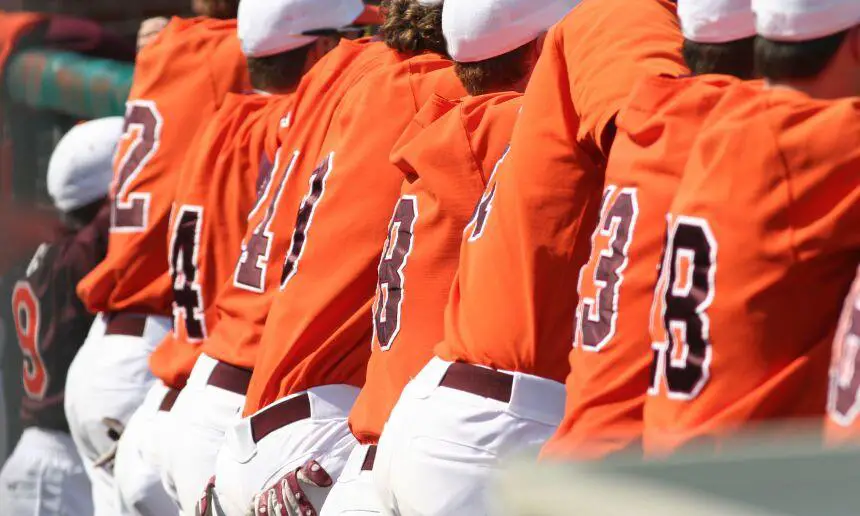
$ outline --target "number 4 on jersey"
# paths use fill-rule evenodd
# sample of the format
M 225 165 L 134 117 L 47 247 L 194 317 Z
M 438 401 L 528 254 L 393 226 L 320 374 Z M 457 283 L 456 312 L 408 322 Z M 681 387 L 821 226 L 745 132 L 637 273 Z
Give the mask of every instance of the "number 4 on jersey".
M 173 282 L 174 303 L 173 301 L 174 330 L 184 323 L 188 339 L 193 342 L 205 339 L 207 335 L 202 289 L 198 275 L 201 228 L 203 220 L 203 208 L 199 206 L 181 206 L 176 216 L 170 248 L 170 271 Z

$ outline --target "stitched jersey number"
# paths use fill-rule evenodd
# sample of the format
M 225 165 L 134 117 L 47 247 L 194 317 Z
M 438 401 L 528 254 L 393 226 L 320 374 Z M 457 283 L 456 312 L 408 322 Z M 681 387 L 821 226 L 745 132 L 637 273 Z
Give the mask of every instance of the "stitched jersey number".
M 39 348 L 39 336 L 40 316 L 39 301 L 28 282 L 22 281 L 15 284 L 12 299 L 16 330 L 19 344 L 25 360 L 23 367 L 23 385 L 25 392 L 30 398 L 40 400 L 44 398 L 48 384 L 48 375 Z
M 851 425 L 860 411 L 860 400 L 857 395 L 860 390 L 860 305 L 860 294 L 855 290 L 849 299 L 850 307 L 845 307 L 848 321 L 841 339 L 837 344 L 841 346 L 834 369 L 831 373 L 828 409 L 832 418 L 839 423 L 846 426 Z
M 579 290 L 580 302 L 577 310 L 576 319 L 575 345 L 591 351 L 598 351 L 614 336 L 618 315 L 618 305 L 619 291 L 624 278 L 623 273 L 628 263 L 628 252 L 638 216 L 637 189 L 631 188 L 619 189 L 611 184 L 604 193 L 600 221 L 592 237 L 592 257 L 581 272 L 579 280 Z
M 125 132 L 122 139 L 127 145 L 123 154 L 119 156 L 118 171 L 114 186 L 114 198 L 112 203 L 111 232 L 140 232 L 147 228 L 150 193 L 138 192 L 129 192 L 131 184 L 158 149 L 162 130 L 163 120 L 154 103 L 150 101 L 130 101 L 127 106 L 125 117 Z
M 479 239 L 483 234 L 488 217 L 492 209 L 497 187 L 497 183 L 494 181 L 496 174 L 503 163 L 510 150 L 510 146 L 508 146 L 501 157 L 496 164 L 490 177 L 488 187 L 483 194 L 476 207 L 467 227 L 472 226 L 468 241 L 473 242 Z
M 183 321 L 189 341 L 198 341 L 206 338 L 207 334 L 202 289 L 198 276 L 200 241 L 203 212 L 203 208 L 199 206 L 182 206 L 176 216 L 170 249 L 170 271 L 173 282 L 173 298 L 174 332 Z
M 296 274 L 300 260 L 304 251 L 310 227 L 316 210 L 325 192 L 325 184 L 333 165 L 334 153 L 331 153 L 313 172 L 309 180 L 309 189 L 298 210 L 295 226 L 287 256 L 282 270 L 281 289 L 285 288 L 287 284 Z
M 405 284 L 404 269 L 412 249 L 414 237 L 414 227 L 418 217 L 418 208 L 416 196 L 403 196 L 397 204 L 389 227 L 388 234 L 378 268 L 378 276 L 377 295 L 374 308 L 374 328 L 381 351 L 388 351 L 400 330 L 400 320 Z
M 234 275 L 234 286 L 262 294 L 265 290 L 265 279 L 271 247 L 272 237 L 271 224 L 276 212 L 285 186 L 299 155 L 299 151 L 294 151 L 288 169 L 281 177 L 275 196 L 268 206 L 262 220 L 255 228 L 251 236 L 242 245 L 241 253 Z M 271 180 L 266 183 L 265 190 L 249 215 L 250 220 L 264 202 L 265 198 L 269 195 L 272 184 Z M 278 171 L 281 151 L 279 149 L 273 169 L 273 174 Z
M 708 222 L 703 219 L 679 216 L 669 228 L 660 278 L 652 311 L 652 383 L 648 393 L 653 395 L 659 393 L 660 387 L 664 383 L 669 398 L 683 400 L 693 399 L 700 393 L 709 379 L 712 350 L 710 339 L 710 321 L 706 311 L 714 299 L 718 245 Z

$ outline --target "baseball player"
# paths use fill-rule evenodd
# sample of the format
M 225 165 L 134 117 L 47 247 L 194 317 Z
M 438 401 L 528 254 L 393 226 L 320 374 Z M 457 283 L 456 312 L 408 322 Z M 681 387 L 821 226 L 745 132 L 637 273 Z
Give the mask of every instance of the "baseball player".
M 857 416 L 860 409 L 858 398 L 860 394 L 860 368 L 858 368 L 858 346 L 860 335 L 860 306 L 857 299 L 860 294 L 860 267 L 850 293 L 846 299 L 833 346 L 825 431 L 826 442 L 830 445 L 837 445 L 857 442 L 860 426 Z
M 766 423 L 771 429 L 794 425 L 796 418 L 814 418 L 820 423 L 826 405 L 827 369 L 842 304 L 854 278 L 860 252 L 856 229 L 860 212 L 860 180 L 858 176 L 860 123 L 857 76 L 860 66 L 855 50 L 860 44 L 860 3 L 846 0 L 788 4 L 778 0 L 753 0 L 757 26 L 756 62 L 767 82 L 733 85 L 713 109 L 696 141 L 667 216 L 667 232 L 662 270 L 654 297 L 651 335 L 653 356 L 651 385 L 644 409 L 644 445 L 647 456 L 663 456 L 691 443 L 718 446 L 741 426 L 750 429 Z
M 431 359 L 433 346 L 442 338 L 443 314 L 450 286 L 457 268 L 461 236 L 500 158 L 504 155 L 520 106 L 521 96 L 541 49 L 542 34 L 570 10 L 574 2 L 558 1 L 524 2 L 518 0 L 469 2 L 449 0 L 443 5 L 443 31 L 457 76 L 469 95 L 456 102 L 436 96 L 427 101 L 395 145 L 390 158 L 404 176 L 400 198 L 395 207 L 377 270 L 376 296 L 373 301 L 373 335 L 366 379 L 349 417 L 350 429 L 361 445 L 355 447 L 323 508 L 322 515 L 348 514 L 354 511 L 379 514 L 395 506 L 380 500 L 372 479 L 387 476 L 387 464 L 375 461 L 376 447 L 384 425 L 405 384 Z M 407 507 L 399 505 L 400 512 L 409 512 Z
M 324 56 L 303 78 L 294 95 L 294 106 L 288 123 L 283 124 L 278 135 L 279 145 L 294 132 L 293 146 L 282 148 L 276 156 L 272 174 L 248 218 L 248 232 L 238 248 L 241 252 L 231 277 L 218 293 L 215 302 L 216 326 L 208 329 L 207 337 L 200 345 L 199 369 L 192 375 L 190 388 L 195 389 L 194 403 L 179 403 L 171 413 L 171 419 L 191 421 L 214 437 L 195 443 L 196 458 L 189 461 L 205 463 L 214 459 L 219 449 L 217 440 L 228 427 L 240 419 L 247 382 L 256 359 L 256 349 L 273 292 L 269 287 L 276 281 L 266 279 L 266 259 L 282 261 L 288 243 L 271 238 L 268 224 L 278 209 L 273 200 L 279 199 L 286 188 L 292 165 L 293 150 L 299 149 L 299 156 L 305 148 L 309 154 L 318 155 L 332 113 L 343 97 L 343 92 L 353 81 L 377 67 L 396 58 L 383 43 L 365 38 L 356 40 L 341 39 L 336 48 Z M 374 11 L 356 0 L 344 0 L 330 3 L 313 2 L 323 9 L 316 11 L 309 5 L 316 18 L 323 16 L 329 29 L 314 32 L 318 38 L 338 36 L 348 24 L 373 22 Z M 269 31 L 271 36 L 280 32 L 286 42 L 300 37 L 310 44 L 313 36 L 293 34 L 282 26 L 273 26 Z M 229 373 L 241 380 L 225 385 L 220 374 L 215 377 L 210 371 L 217 370 Z M 259 2 L 257 8 L 265 15 L 278 7 L 268 2 Z M 305 5 L 301 3 L 279 1 L 278 5 Z M 207 382 L 206 388 L 199 387 L 198 382 Z M 213 468 L 206 472 L 207 478 L 214 472 Z M 197 468 L 193 463 L 184 468 Z
M 435 355 L 404 390 L 387 423 L 379 444 L 378 461 L 389 464 L 388 484 L 398 508 L 428 514 L 485 513 L 484 484 L 502 456 L 539 446 L 550 437 L 563 416 L 564 379 L 569 371 L 566 357 L 571 347 L 577 271 L 586 260 L 603 182 L 603 162 L 614 137 L 614 118 L 638 78 L 651 75 L 687 73 L 680 54 L 682 40 L 673 2 L 661 0 L 583 0 L 550 31 L 524 97 L 522 112 L 514 130 L 510 148 L 477 208 L 476 225 L 464 233 L 459 266 L 446 310 L 444 337 L 434 350 Z M 433 491 L 409 486 L 434 485 Z
M 0 474 L 0 513 L 7 516 L 44 515 L 93 515 L 93 503 L 90 483 L 71 438 L 63 407 L 65 380 L 70 363 L 86 338 L 94 317 L 86 311 L 75 292 L 76 283 L 98 264 L 106 254 L 110 213 L 107 197 L 112 174 L 111 161 L 123 131 L 123 118 L 113 117 L 86 122 L 71 129 L 59 142 L 50 159 L 47 179 L 48 191 L 61 215 L 63 228 L 55 240 L 41 245 L 27 268 L 26 276 L 15 284 L 10 305 L 18 341 L 24 358 L 21 379 L 25 393 L 20 410 L 26 428 L 11 457 L 6 461 Z
M 709 113 L 730 86 L 753 75 L 753 49 L 755 33 L 755 20 L 749 0 L 678 0 L 678 12 L 684 33 L 684 59 L 695 75 L 726 73 L 691 78 L 647 77 L 637 85 L 616 120 L 618 131 L 609 158 L 599 222 L 592 236 L 592 255 L 580 274 L 573 346 L 570 357 L 565 418 L 556 434 L 543 449 L 544 457 L 596 458 L 641 445 L 644 403 L 650 379 L 651 361 L 649 327 L 652 301 L 665 238 L 665 216 L 684 170 L 689 152 Z
M 238 32 L 256 93 L 228 95 L 181 174 L 171 219 L 170 242 L 171 272 L 174 279 L 174 332 L 153 352 L 150 362 L 154 374 L 169 385 L 185 385 L 166 418 L 159 419 L 149 433 L 162 449 L 162 474 L 165 485 L 184 513 L 191 513 L 214 470 L 216 454 L 223 440 L 225 422 L 239 416 L 251 370 L 219 361 L 205 354 L 198 360 L 200 345 L 218 324 L 219 315 L 215 303 L 216 294 L 232 276 L 250 213 L 260 207 L 254 203 L 268 187 L 278 145 L 278 129 L 290 123 L 294 93 L 302 76 L 338 42 L 335 38 L 303 35 L 349 23 L 355 15 L 333 21 L 331 15 L 342 3 L 334 1 L 298 0 L 264 3 L 245 0 L 239 5 Z M 207 407 L 206 417 L 201 417 L 200 407 Z M 123 457 L 118 454 L 117 468 Z
M 388 160 L 392 146 L 425 99 L 435 93 L 459 98 L 464 92 L 452 71 L 451 62 L 441 56 L 445 45 L 441 32 L 441 5 L 427 5 L 417 2 L 394 2 L 384 5 L 387 15 L 383 29 L 389 63 L 351 85 L 324 131 L 325 141 L 316 153 L 297 158 L 287 185 L 269 229 L 274 238 L 288 244 L 272 279 L 277 291 L 265 327 L 244 410 L 249 416 L 232 427 L 217 462 L 215 492 L 224 511 L 229 514 L 247 509 L 254 496 L 283 475 L 291 477 L 274 483 L 278 486 L 295 481 L 298 470 L 307 463 L 312 473 L 337 476 L 355 441 L 349 433 L 346 417 L 364 377 L 371 333 L 370 314 L 379 251 L 392 206 L 396 203 L 402 178 Z M 318 512 L 329 486 L 316 481 L 319 487 L 309 486 L 295 510 Z M 262 496 L 258 511 L 279 511 L 266 503 L 281 504 L 280 492 Z M 384 122 L 368 128 L 368 122 L 384 112 Z M 339 252 L 346 244 L 350 252 Z M 285 150 L 293 146 L 288 138 Z
M 153 415 L 170 389 L 164 386 L 147 394 L 154 380 L 147 364 L 149 354 L 170 329 L 172 288 L 167 259 L 168 220 L 180 166 L 197 130 L 220 106 L 228 92 L 243 91 L 248 81 L 246 65 L 238 44 L 235 21 L 204 17 L 189 19 L 173 18 L 168 26 L 139 53 L 132 87 L 127 104 L 125 131 L 115 160 L 109 245 L 106 258 L 78 284 L 77 293 L 90 312 L 99 314 L 85 343 L 69 370 L 65 407 L 72 435 L 93 484 L 96 514 L 121 515 L 125 510 L 118 507 L 111 457 L 116 441 L 133 412 L 143 403 Z M 125 501 L 132 507 L 145 507 L 159 514 L 169 514 L 173 504 L 161 488 L 159 474 L 140 470 L 135 477 L 138 485 Z

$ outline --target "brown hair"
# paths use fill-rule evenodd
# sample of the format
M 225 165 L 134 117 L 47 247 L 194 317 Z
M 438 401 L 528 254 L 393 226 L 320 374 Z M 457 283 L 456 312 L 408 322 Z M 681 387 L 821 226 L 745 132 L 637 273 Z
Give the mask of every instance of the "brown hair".
M 384 41 L 391 48 L 399 52 L 416 54 L 429 51 L 447 55 L 446 43 L 442 31 L 442 5 L 423 5 L 414 0 L 384 0 L 381 4 L 386 17 L 381 29 Z
M 481 61 L 465 63 L 455 63 L 455 72 L 461 82 L 468 93 L 473 96 L 488 93 L 511 90 L 531 73 L 530 53 L 535 42 L 532 41 L 504 54 Z
M 849 30 L 812 40 L 797 42 L 778 42 L 759 37 L 755 44 L 755 61 L 757 70 L 762 77 L 773 81 L 797 79 L 811 79 L 822 73 L 834 58 L 847 38 Z
M 198 14 L 220 19 L 232 19 L 237 17 L 240 0 L 194 0 L 194 9 Z
M 247 62 L 251 83 L 255 89 L 276 93 L 294 90 L 298 85 L 302 77 L 312 43 L 295 49 L 270 56 L 260 57 L 248 57 Z
M 755 77 L 754 54 L 755 36 L 723 43 L 699 43 L 685 39 L 683 43 L 682 54 L 689 69 L 694 75 L 713 74 L 722 74 L 734 76 L 743 79 L 751 79 Z

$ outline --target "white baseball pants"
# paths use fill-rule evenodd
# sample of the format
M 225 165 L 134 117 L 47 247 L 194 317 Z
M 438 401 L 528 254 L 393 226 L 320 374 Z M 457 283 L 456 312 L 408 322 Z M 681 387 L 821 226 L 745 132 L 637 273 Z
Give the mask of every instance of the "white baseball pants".
M 25 430 L 13 453 L 6 462 L 0 474 L 0 514 L 7 516 L 90 516 L 94 513 L 90 482 L 70 436 L 64 432 L 31 427 Z
M 148 365 L 149 356 L 171 328 L 172 321 L 168 317 L 147 316 L 140 335 L 107 334 L 108 316 L 99 313 L 85 342 L 70 366 L 66 386 L 65 409 L 72 436 L 92 484 L 95 516 L 122 516 L 112 467 L 95 467 L 94 462 L 114 446 L 115 442 L 105 422 L 106 417 L 126 425 L 133 414 L 142 403 L 154 380 Z
M 171 390 L 160 381 L 156 380 L 146 396 L 141 406 L 131 417 L 119 442 L 115 463 L 114 474 L 122 514 L 129 514 L 137 516 L 175 515 L 179 513 L 178 507 L 164 489 L 161 480 L 161 470 L 163 466 L 162 448 L 161 443 L 174 437 L 161 431 L 164 427 L 161 422 L 170 418 L 170 412 L 161 409 L 166 397 L 170 396 Z
M 365 466 L 368 453 L 375 452 L 375 447 L 360 444 L 355 446 L 350 454 L 343 471 L 325 500 L 320 516 L 367 516 L 375 514 L 383 514 L 383 507 L 375 486 L 372 467 Z
M 218 361 L 202 354 L 196 362 L 188 381 L 176 401 L 168 419 L 163 422 L 164 428 L 161 432 L 171 437 L 162 440 L 163 455 L 162 480 L 168 492 L 181 509 L 182 514 L 193 515 L 196 503 L 200 500 L 208 481 L 215 473 L 215 466 L 218 453 L 224 443 L 227 430 L 240 422 L 245 401 L 245 396 L 208 384 L 209 378 Z
M 348 426 L 348 416 L 360 389 L 345 385 L 330 385 L 314 388 L 282 399 L 241 420 L 228 431 L 225 442 L 217 457 L 214 508 L 218 516 L 242 516 L 248 514 L 255 495 L 270 487 L 285 474 L 298 468 L 310 460 L 316 460 L 333 479 L 340 476 L 351 450 L 357 443 Z M 309 399 L 310 416 L 276 428 L 255 440 L 254 435 L 261 435 L 254 419 L 269 411 L 277 411 L 277 407 L 304 396 Z M 313 489 L 305 491 L 314 507 L 320 510 L 331 488 Z
M 499 468 L 501 460 L 513 454 L 532 454 L 536 457 L 540 447 L 553 433 L 563 417 L 565 394 L 564 386 L 557 382 L 521 373 L 509 373 L 513 378 L 509 401 L 505 402 L 440 385 L 451 363 L 434 357 L 405 388 L 385 427 L 380 440 L 373 474 L 386 514 L 427 516 L 459 514 L 477 516 L 488 514 L 485 495 L 487 483 Z

